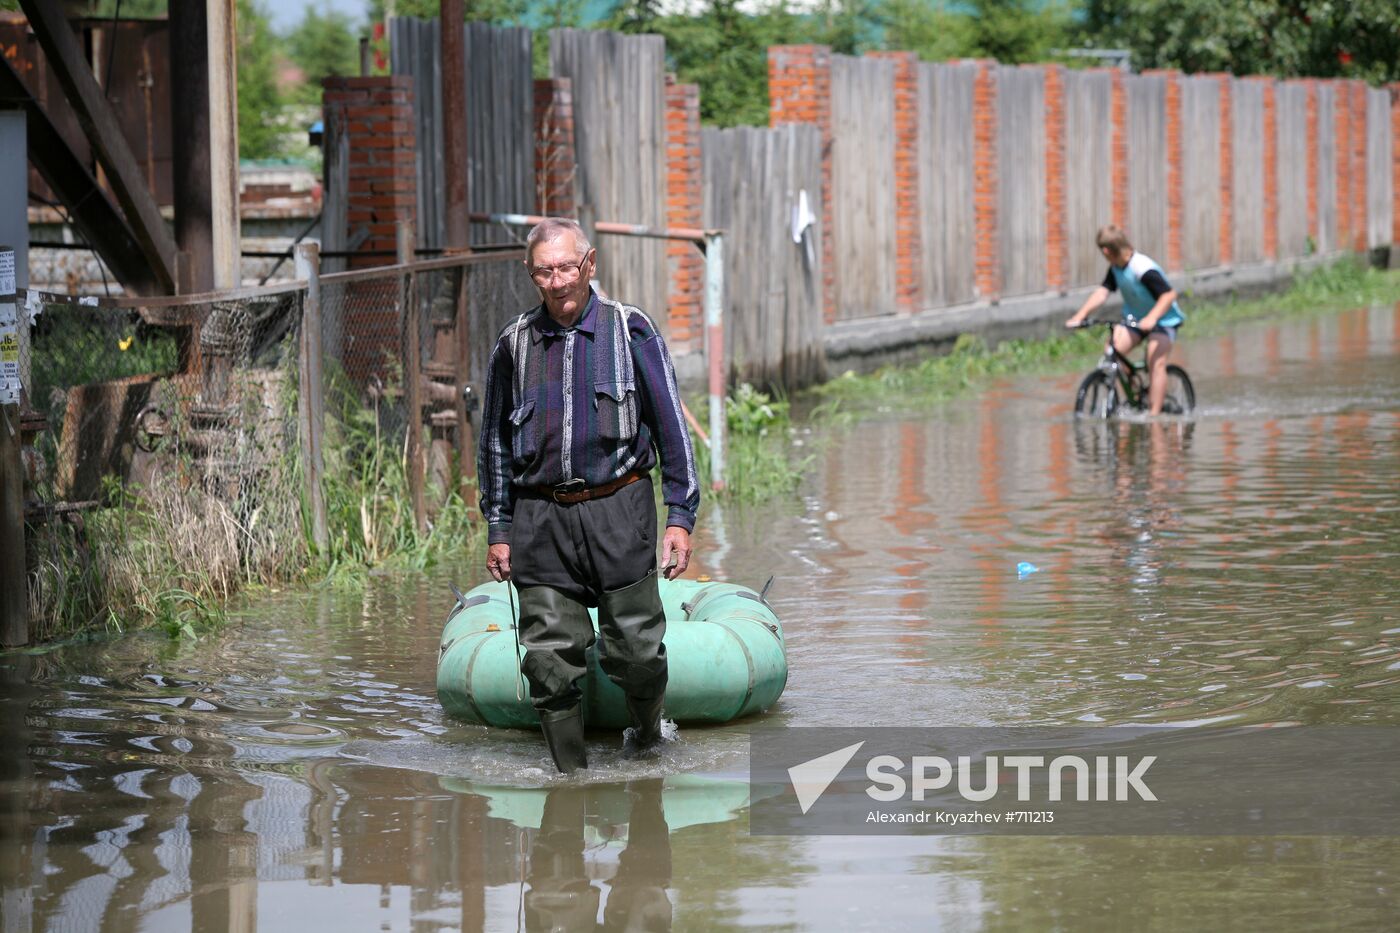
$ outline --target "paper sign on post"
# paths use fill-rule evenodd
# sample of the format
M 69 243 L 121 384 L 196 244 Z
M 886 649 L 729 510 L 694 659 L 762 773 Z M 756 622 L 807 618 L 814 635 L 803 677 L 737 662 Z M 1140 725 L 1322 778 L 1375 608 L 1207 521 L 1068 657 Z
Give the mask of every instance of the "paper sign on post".
M 16 282 L 14 253 L 7 249 L 0 249 L 0 405 L 19 404 L 21 386 L 19 366 L 19 348 L 15 299 L 15 288 Z

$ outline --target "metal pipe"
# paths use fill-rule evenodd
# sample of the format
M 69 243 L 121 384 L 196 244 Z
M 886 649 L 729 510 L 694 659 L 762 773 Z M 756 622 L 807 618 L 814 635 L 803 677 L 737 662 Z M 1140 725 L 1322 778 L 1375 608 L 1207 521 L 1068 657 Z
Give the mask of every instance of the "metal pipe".
M 600 221 L 594 225 L 595 231 L 599 233 L 661 239 L 690 241 L 703 244 L 707 241 L 707 236 L 715 231 L 696 228 L 672 227 L 659 228 L 642 225 Z M 535 225 L 547 219 L 543 216 L 512 213 L 495 213 L 471 212 L 467 215 L 473 221 L 525 227 Z
M 704 282 L 705 348 L 708 377 L 709 400 L 711 489 L 720 490 L 725 487 L 725 442 L 726 438 L 724 337 L 723 330 L 724 268 L 723 234 L 715 231 L 705 233 L 705 277 Z

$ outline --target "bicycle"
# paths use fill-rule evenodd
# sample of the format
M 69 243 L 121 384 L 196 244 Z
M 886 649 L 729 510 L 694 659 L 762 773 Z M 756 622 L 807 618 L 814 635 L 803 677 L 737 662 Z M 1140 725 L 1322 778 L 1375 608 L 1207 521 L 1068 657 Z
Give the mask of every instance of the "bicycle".
M 1149 374 L 1145 363 L 1136 363 L 1117 350 L 1112 339 L 1114 326 L 1127 326 L 1121 321 L 1094 320 L 1080 323 L 1077 328 L 1107 325 L 1109 332 L 1106 351 L 1097 368 L 1084 377 L 1077 391 L 1075 405 L 1075 416 L 1112 418 L 1121 406 L 1139 413 L 1149 408 Z M 1191 413 L 1196 405 L 1194 389 L 1186 370 L 1170 363 L 1167 367 L 1168 386 L 1162 409 L 1162 414 L 1183 415 Z

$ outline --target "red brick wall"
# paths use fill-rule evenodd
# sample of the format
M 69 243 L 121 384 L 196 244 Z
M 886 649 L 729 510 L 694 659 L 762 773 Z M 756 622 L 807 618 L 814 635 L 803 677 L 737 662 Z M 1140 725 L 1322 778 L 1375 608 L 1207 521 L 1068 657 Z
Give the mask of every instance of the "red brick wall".
M 1164 70 L 1160 72 L 1166 80 L 1165 97 L 1166 122 L 1168 234 L 1167 255 L 1167 267 L 1173 271 L 1184 268 L 1183 236 L 1184 218 L 1183 152 L 1181 110 L 1181 72 L 1174 70 Z
M 975 278 L 978 294 L 989 301 L 999 297 L 1001 257 L 998 222 L 998 158 L 997 82 L 993 69 L 998 66 L 993 62 L 984 61 L 979 64 L 973 93 L 974 167 L 974 207 L 976 254 L 975 261 Z
M 575 217 L 576 212 L 575 185 L 576 157 L 572 102 L 571 79 L 566 77 L 535 80 L 534 87 L 536 213 L 547 216 Z
M 1264 213 L 1263 246 L 1264 254 L 1267 259 L 1276 259 L 1278 254 L 1278 176 L 1277 153 L 1277 117 L 1275 92 L 1276 82 L 1269 78 L 1256 77 L 1249 79 L 1262 82 L 1263 112 L 1263 209 Z
M 869 52 L 869 56 L 893 61 L 896 68 L 894 93 L 895 151 L 893 170 L 895 178 L 897 251 L 896 263 L 896 297 L 899 310 L 908 314 L 921 306 L 922 262 L 918 152 L 919 137 L 917 56 L 913 51 Z
M 1044 68 L 1044 90 L 1046 145 L 1046 222 L 1047 252 L 1046 263 L 1047 285 L 1051 291 L 1065 292 L 1068 285 L 1068 250 L 1066 217 L 1065 112 L 1063 66 L 1047 64 Z
M 1366 98 L 1367 84 L 1360 80 L 1348 81 L 1351 116 L 1352 146 L 1351 152 L 1352 166 L 1352 248 L 1363 253 L 1367 250 L 1368 205 L 1367 201 L 1368 191 L 1366 161 L 1366 152 L 1368 133 Z
M 835 321 L 835 265 L 833 253 L 832 184 L 832 133 L 830 96 L 831 54 L 829 47 L 816 45 L 789 45 L 769 47 L 770 125 L 809 124 L 819 127 L 822 137 L 822 198 L 820 228 L 822 247 L 824 320 L 829 324 Z
M 1232 76 L 1228 74 L 1215 74 L 1219 87 L 1220 135 L 1220 153 L 1219 162 L 1220 184 L 1219 260 L 1222 266 L 1233 263 L 1233 117 Z
M 666 86 L 667 177 L 667 225 L 674 227 L 702 227 L 703 190 L 700 142 L 699 89 L 697 85 L 677 83 L 673 75 L 668 75 Z M 667 241 L 667 260 L 670 283 L 669 306 L 669 339 L 673 349 L 684 350 L 698 349 L 703 328 L 703 286 L 704 268 L 702 258 L 694 243 L 683 241 Z
M 1336 182 L 1336 248 L 1345 248 L 1351 239 L 1353 198 L 1352 193 L 1353 168 L 1352 163 L 1352 110 L 1350 105 L 1349 82 L 1335 80 L 1330 82 L 1334 91 L 1334 127 L 1335 141 L 1334 154 Z
M 413 220 L 416 214 L 416 148 L 413 121 L 411 76 L 378 76 L 374 77 L 334 77 L 323 79 L 323 105 L 327 125 L 333 118 L 347 129 L 349 151 L 347 222 L 350 231 L 367 226 L 371 237 L 360 247 L 366 251 L 395 250 L 397 243 L 397 230 L 400 223 Z M 347 265 L 358 267 L 392 264 L 392 257 L 368 256 L 352 259 Z
M 1113 198 L 1112 208 L 1113 222 L 1124 230 L 1130 230 L 1129 203 L 1129 165 L 1127 119 L 1127 95 L 1123 79 L 1124 74 L 1121 70 L 1112 69 L 1111 111 L 1112 136 L 1111 147 Z

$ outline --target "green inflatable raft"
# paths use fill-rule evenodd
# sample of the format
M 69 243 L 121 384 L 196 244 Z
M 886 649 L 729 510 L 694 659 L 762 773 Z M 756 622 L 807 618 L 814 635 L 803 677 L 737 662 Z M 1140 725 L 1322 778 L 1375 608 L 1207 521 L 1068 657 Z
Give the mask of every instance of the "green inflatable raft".
M 670 671 L 663 715 L 680 723 L 724 723 L 765 710 L 779 698 L 786 684 L 787 668 L 783 630 L 776 615 L 759 593 L 737 584 L 662 579 L 659 587 L 667 621 L 665 640 Z M 437 674 L 438 697 L 448 714 L 468 722 L 501 727 L 538 728 L 538 724 L 519 665 L 514 628 L 516 617 L 507 583 L 487 582 L 460 596 L 441 637 Z M 622 691 L 601 672 L 594 648 L 589 649 L 589 670 L 582 683 L 585 720 L 592 727 L 620 729 L 630 724 Z M 589 610 L 596 630 L 597 612 Z

